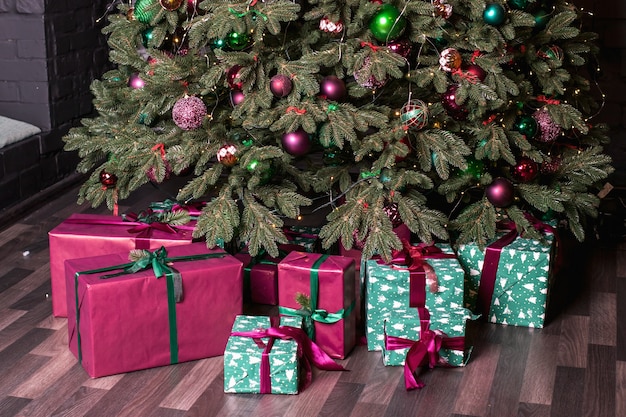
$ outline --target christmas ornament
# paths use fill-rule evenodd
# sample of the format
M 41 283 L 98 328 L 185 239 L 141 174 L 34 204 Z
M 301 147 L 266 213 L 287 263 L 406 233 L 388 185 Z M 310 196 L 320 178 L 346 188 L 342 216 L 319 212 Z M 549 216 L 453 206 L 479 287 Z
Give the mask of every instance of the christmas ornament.
M 422 100 L 413 99 L 406 103 L 402 108 L 400 114 L 400 119 L 405 127 L 419 130 L 428 124 L 428 106 Z
M 444 0 L 434 0 L 432 4 L 433 4 L 435 11 L 435 15 L 443 18 L 447 20 L 451 17 L 453 11 L 453 7 Z
M 528 4 L 528 0 L 508 0 L 508 4 L 512 9 L 521 10 L 525 10 Z
M 159 0 L 159 2 L 162 8 L 168 11 L 172 11 L 176 10 L 183 4 L 183 0 Z
M 320 30 L 321 30 L 328 33 L 337 34 L 342 32 L 344 28 L 343 23 L 340 21 L 336 22 L 336 23 L 331 21 L 328 17 L 325 17 L 320 20 L 319 26 Z
M 527 157 L 521 157 L 514 166 L 511 167 L 511 173 L 514 179 L 522 183 L 527 183 L 535 179 L 539 172 L 539 168 L 537 163 L 531 159 Z
M 151 7 L 155 2 L 155 0 L 137 0 L 134 5 L 133 13 L 136 20 L 142 23 L 146 24 L 150 23 L 155 16 L 158 11 L 155 7 Z
M 293 85 L 291 80 L 287 75 L 277 74 L 271 78 L 270 83 L 270 90 L 275 97 L 280 98 L 286 97 L 292 90 Z
M 452 48 L 447 48 L 441 52 L 439 60 L 440 68 L 445 71 L 450 72 L 454 71 L 460 68 L 462 63 L 462 58 L 460 53 L 456 49 Z
M 243 81 L 241 80 L 241 76 L 240 71 L 242 67 L 239 65 L 235 65 L 228 69 L 226 76 L 226 80 L 231 89 L 241 90 L 243 86 Z
M 234 107 L 241 103 L 244 99 L 245 97 L 243 92 L 239 90 L 235 90 L 231 91 L 230 96 L 231 106 Z
M 107 188 L 113 188 L 116 186 L 118 179 L 116 175 L 112 173 L 108 172 L 104 169 L 99 173 L 99 180 L 102 185 Z
M 144 87 L 145 85 L 145 81 L 140 77 L 138 73 L 133 73 L 129 78 L 128 82 L 128 86 L 134 89 L 140 89 Z
M 540 170 L 542 174 L 548 174 L 546 175 L 554 174 L 558 171 L 560 167 L 562 162 L 560 157 L 555 155 L 556 156 L 551 156 L 549 160 L 544 160 L 541 164 Z
M 247 170 L 254 175 L 257 175 L 259 178 L 259 184 L 262 185 L 267 184 L 275 174 L 275 168 L 271 161 L 264 160 L 262 161 L 256 160 L 252 160 L 246 167 Z
M 324 77 L 320 85 L 321 94 L 330 100 L 336 101 L 340 101 L 344 99 L 347 93 L 347 90 L 344 81 L 333 75 Z
M 534 28 L 537 30 L 543 30 L 546 26 L 548 22 L 550 19 L 551 12 L 544 9 L 540 9 L 535 13 L 533 14 L 535 22 L 535 24 Z
M 480 179 L 483 174 L 485 169 L 484 167 L 484 163 L 482 160 L 478 160 L 473 157 L 469 157 L 466 162 L 467 162 L 467 168 L 461 172 L 464 174 L 470 175 L 476 179 Z
M 294 156 L 302 156 L 306 154 L 310 151 L 312 145 L 309 134 L 301 128 L 293 132 L 285 133 L 282 137 L 281 143 L 286 152 Z
M 175 124 L 180 128 L 184 130 L 192 130 L 200 127 L 207 113 L 207 109 L 204 103 L 200 98 L 193 96 L 185 96 L 177 101 L 172 108 L 172 117 Z
M 484 22 L 490 25 L 495 26 L 501 25 L 504 21 L 506 17 L 506 12 L 503 6 L 497 3 L 491 3 L 487 4 L 483 12 L 483 18 Z
M 200 11 L 198 7 L 198 4 L 200 0 L 187 0 L 187 13 L 191 15 L 198 14 Z
M 514 187 L 512 183 L 505 178 L 499 177 L 486 187 L 485 194 L 488 201 L 496 207 L 503 208 L 510 206 L 514 200 Z
M 533 113 L 533 118 L 536 122 L 538 126 L 539 132 L 539 136 L 535 139 L 541 142 L 550 143 L 556 140 L 559 135 L 561 134 L 562 130 L 561 126 L 554 122 L 549 113 L 547 109 L 541 108 Z
M 222 49 L 226 46 L 226 42 L 222 39 L 214 39 L 210 44 L 211 49 Z
M 405 39 L 398 39 L 400 40 L 395 40 L 388 42 L 386 46 L 393 52 L 405 58 L 407 58 L 411 52 L 412 48 L 412 44 L 409 40 Z
M 155 28 L 150 27 L 145 30 L 141 33 L 142 41 L 142 45 L 147 48 L 149 46 L 150 42 L 150 41 L 153 37 L 153 29 Z
M 235 32 L 230 32 L 227 36 L 225 41 L 226 41 L 227 46 L 231 49 L 235 51 L 240 51 L 244 49 L 248 46 L 250 42 L 250 38 L 248 34 Z
M 487 75 L 486 71 L 485 71 L 479 66 L 475 64 L 469 64 L 471 65 L 467 65 L 464 69 L 464 72 L 470 76 L 470 77 L 479 81 L 482 82 L 484 81 Z
M 535 54 L 540 58 L 548 62 L 551 67 L 561 67 L 564 56 L 564 51 L 557 45 L 543 45 Z
M 385 84 L 387 80 L 378 80 L 370 71 L 371 64 L 371 60 L 369 56 L 365 58 L 364 63 L 362 68 L 354 72 L 354 78 L 358 84 L 365 88 L 373 89 L 377 89 Z M 364 75 L 368 73 L 370 73 L 369 78 Z
M 442 96 L 442 104 L 444 108 L 449 116 L 456 120 L 465 120 L 469 113 L 467 109 L 462 105 L 458 104 L 456 101 L 456 93 L 458 89 L 459 85 L 457 84 L 453 84 L 448 87 L 446 91 Z
M 392 222 L 393 228 L 397 228 L 403 223 L 399 211 L 398 204 L 394 202 L 386 202 L 383 207 L 383 210 L 391 222 Z
M 227 167 L 232 167 L 237 163 L 238 159 L 237 155 L 238 149 L 234 144 L 225 144 L 218 150 L 217 155 L 217 160 L 223 165 Z
M 130 7 L 127 12 L 126 14 L 127 20 L 132 21 L 136 21 L 137 19 L 134 13 L 134 8 L 132 7 Z
M 406 27 L 406 19 L 402 16 L 397 8 L 391 4 L 386 3 L 380 8 L 372 18 L 369 25 L 370 30 L 375 39 L 384 42 L 398 38 L 404 31 Z
M 514 129 L 524 135 L 528 139 L 532 138 L 537 134 L 538 125 L 535 119 L 531 116 L 526 115 L 522 115 L 517 117 L 514 123 Z

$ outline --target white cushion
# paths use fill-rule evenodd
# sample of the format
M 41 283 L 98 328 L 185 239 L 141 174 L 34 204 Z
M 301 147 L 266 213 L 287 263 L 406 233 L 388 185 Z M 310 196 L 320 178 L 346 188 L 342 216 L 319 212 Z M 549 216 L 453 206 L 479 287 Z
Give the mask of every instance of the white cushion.
M 40 128 L 25 122 L 20 121 L 1 116 L 0 117 L 0 148 L 10 144 L 14 143 L 38 133 L 42 131 Z

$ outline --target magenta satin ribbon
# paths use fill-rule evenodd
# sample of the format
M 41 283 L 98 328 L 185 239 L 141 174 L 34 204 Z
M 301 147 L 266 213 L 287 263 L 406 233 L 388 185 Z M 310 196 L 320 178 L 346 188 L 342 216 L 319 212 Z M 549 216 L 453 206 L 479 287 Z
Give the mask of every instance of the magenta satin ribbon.
M 448 337 L 442 332 L 438 330 L 434 331 L 430 329 L 430 314 L 426 308 L 419 308 L 420 324 L 420 338 L 416 341 L 399 337 L 385 335 L 385 348 L 388 350 L 409 349 L 405 359 L 404 372 L 405 386 L 407 390 L 420 389 L 426 385 L 415 377 L 418 368 L 428 365 L 431 369 L 438 365 L 449 365 L 439 357 L 439 351 L 443 348 L 455 350 L 465 350 L 465 338 L 461 336 L 457 337 Z
M 283 228 L 283 233 L 291 240 L 293 240 L 293 238 L 300 237 L 310 239 L 315 239 L 319 238 L 319 235 L 303 233 L 293 231 L 289 229 L 285 228 L 284 230 Z
M 410 275 L 409 278 L 409 307 L 424 307 L 426 298 L 426 280 L 427 276 L 431 278 L 430 292 L 435 294 L 438 290 L 438 280 L 435 272 L 431 265 L 426 262 L 426 259 L 434 259 L 455 258 L 457 255 L 443 253 L 441 249 L 433 245 L 429 245 L 422 243 L 412 246 L 406 239 L 402 239 L 403 249 L 399 251 L 393 251 L 391 261 L 386 263 L 380 259 L 376 262 L 383 264 L 389 265 L 394 269 L 408 270 Z
M 488 317 L 490 311 L 491 303 L 494 291 L 500 256 L 503 248 L 512 243 L 519 235 L 514 222 L 502 222 L 498 223 L 498 228 L 510 230 L 509 232 L 494 242 L 487 246 L 485 253 L 484 262 L 478 290 L 478 308 L 481 313 Z M 560 259 L 558 251 L 560 246 L 557 232 L 555 228 L 542 222 L 527 213 L 526 217 L 534 228 L 543 233 L 552 233 L 555 239 L 557 249 L 555 269 L 558 269 L 558 263 Z
M 262 355 L 260 374 L 260 393 L 271 393 L 271 382 L 269 360 L 269 355 L 274 339 L 293 340 L 298 344 L 298 358 L 302 358 L 302 362 L 305 372 L 305 379 L 301 383 L 301 389 L 305 389 L 310 383 L 312 379 L 312 365 L 320 369 L 330 371 L 346 371 L 344 367 L 338 364 L 310 339 L 302 329 L 288 326 L 273 326 L 267 329 L 257 329 L 252 331 L 242 332 L 231 332 L 231 336 L 247 337 L 258 339 L 267 337 L 271 339 L 264 347 L 264 351 Z

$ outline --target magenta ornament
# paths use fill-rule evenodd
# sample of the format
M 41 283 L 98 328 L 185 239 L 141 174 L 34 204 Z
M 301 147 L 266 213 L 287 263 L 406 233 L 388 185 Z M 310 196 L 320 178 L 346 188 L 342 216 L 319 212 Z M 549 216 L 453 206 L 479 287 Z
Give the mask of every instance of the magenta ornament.
M 226 78 L 227 82 L 231 89 L 241 90 L 243 86 L 243 81 L 242 83 L 240 71 L 242 67 L 239 65 L 234 65 L 228 70 L 226 74 Z
M 531 181 L 536 178 L 539 172 L 539 167 L 537 163 L 531 159 L 527 157 L 521 157 L 517 162 L 515 166 L 511 167 L 511 173 L 514 179 L 522 183 L 527 183 Z
M 231 105 L 234 107 L 241 103 L 244 99 L 245 97 L 243 92 L 239 90 L 232 90 L 230 94 Z
M 134 89 L 140 89 L 144 87 L 145 85 L 145 81 L 140 77 L 138 73 L 133 73 L 129 78 L 128 82 L 128 86 Z
M 486 71 L 479 66 L 475 64 L 471 64 L 464 68 L 464 72 L 474 78 L 482 82 L 485 80 L 487 74 Z
M 175 124 L 180 128 L 184 130 L 192 130 L 200 127 L 207 113 L 207 109 L 204 103 L 200 98 L 193 96 L 185 96 L 177 101 L 172 108 L 172 117 Z
M 270 83 L 270 90 L 275 97 L 280 98 L 286 97 L 291 92 L 293 87 L 291 79 L 287 75 L 277 74 L 271 78 Z
M 412 49 L 412 44 L 409 40 L 405 39 L 399 39 L 388 42 L 386 46 L 393 52 L 405 58 L 408 57 Z
M 562 133 L 562 129 L 560 125 L 554 122 L 547 109 L 541 108 L 533 113 L 532 117 L 536 120 L 539 129 L 539 134 L 534 138 L 541 142 L 550 143 L 555 141 Z
M 486 187 L 485 194 L 488 201 L 496 207 L 503 208 L 510 206 L 514 200 L 514 186 L 508 179 L 501 177 L 497 177 L 490 185 Z
M 296 156 L 302 156 L 306 154 L 310 151 L 312 143 L 310 137 L 308 133 L 302 129 L 298 129 L 298 130 L 284 134 L 281 141 L 283 147 L 285 151 L 291 155 Z
M 456 93 L 458 89 L 458 84 L 451 84 L 442 96 L 442 104 L 444 108 L 449 116 L 456 120 L 465 120 L 467 117 L 469 112 L 464 106 L 457 103 L 456 100 Z
M 325 77 L 322 81 L 320 85 L 321 94 L 330 100 L 337 101 L 341 101 L 346 97 L 347 91 L 344 81 L 334 75 L 330 75 Z

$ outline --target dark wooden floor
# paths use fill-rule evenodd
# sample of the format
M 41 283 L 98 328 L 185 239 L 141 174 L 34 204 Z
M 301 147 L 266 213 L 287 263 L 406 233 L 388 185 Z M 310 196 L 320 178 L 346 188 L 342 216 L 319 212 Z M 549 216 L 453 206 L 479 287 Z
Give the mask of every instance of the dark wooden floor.
M 475 347 L 467 368 L 426 370 L 421 379 L 427 384 L 421 391 L 405 392 L 401 367 L 383 367 L 379 353 L 368 352 L 361 346 L 342 362 L 351 372 L 316 372 L 312 386 L 297 396 L 225 395 L 223 391 L 223 365 L 221 357 L 91 380 L 67 348 L 67 319 L 51 317 L 47 232 L 74 212 L 107 212 L 75 205 L 76 187 L 61 193 L 58 197 L 0 230 L 0 416 L 149 416 L 153 417 L 212 416 L 394 416 L 476 416 L 511 417 L 516 416 L 557 417 L 626 416 L 626 246 L 626 242 L 603 243 L 594 241 L 584 245 L 566 244 L 566 262 L 554 288 L 547 327 L 541 330 L 485 324 L 474 324 L 468 331 Z M 144 191 L 120 207 L 120 211 L 144 208 L 148 202 L 166 199 L 167 195 L 148 186 Z

